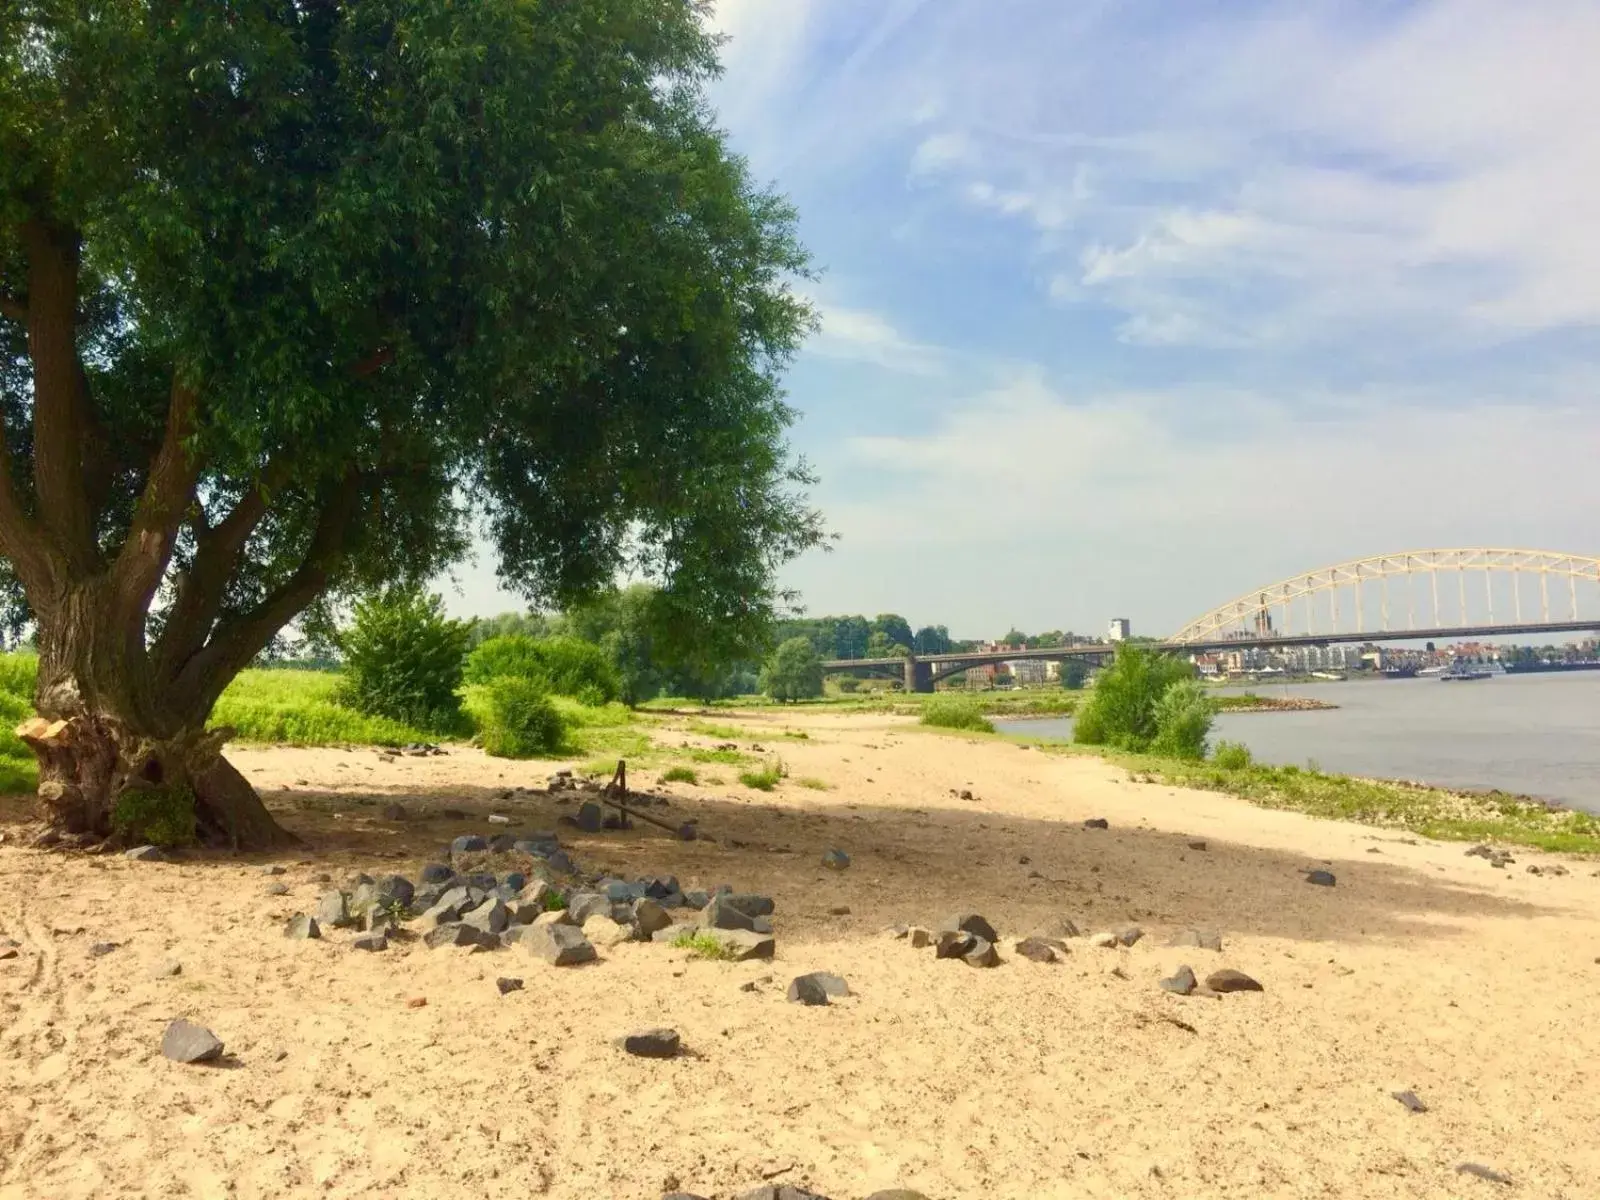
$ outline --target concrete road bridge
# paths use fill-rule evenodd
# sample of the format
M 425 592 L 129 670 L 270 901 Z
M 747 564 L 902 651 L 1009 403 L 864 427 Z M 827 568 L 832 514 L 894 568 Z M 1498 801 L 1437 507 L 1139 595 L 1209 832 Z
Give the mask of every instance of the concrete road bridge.
M 1549 551 L 1494 548 L 1454 548 L 1399 552 L 1340 563 L 1257 588 L 1190 621 L 1171 637 L 1153 645 L 1158 651 L 1191 655 L 1240 649 L 1380 643 L 1600 631 L 1600 558 Z M 939 683 L 980 665 L 1036 660 L 1061 662 L 1075 657 L 1097 663 L 1115 654 L 1115 643 L 1095 642 L 1048 648 L 986 650 L 867 659 L 837 659 L 823 662 L 826 673 L 899 677 L 908 691 L 929 692 Z

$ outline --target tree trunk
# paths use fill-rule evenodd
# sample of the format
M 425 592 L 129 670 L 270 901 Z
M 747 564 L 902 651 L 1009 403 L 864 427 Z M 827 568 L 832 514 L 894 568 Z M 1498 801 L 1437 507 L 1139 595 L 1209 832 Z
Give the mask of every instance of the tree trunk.
M 52 833 L 127 842 L 193 840 L 240 850 L 271 849 L 295 840 L 274 821 L 247 780 L 220 755 L 228 731 L 206 731 L 204 712 L 186 711 L 173 688 L 158 689 L 143 647 L 142 613 L 136 625 L 119 627 L 115 599 L 103 585 L 75 589 L 63 602 L 38 615 L 40 662 L 35 704 L 40 716 L 21 725 L 16 733 L 37 753 L 40 777 L 38 799 Z

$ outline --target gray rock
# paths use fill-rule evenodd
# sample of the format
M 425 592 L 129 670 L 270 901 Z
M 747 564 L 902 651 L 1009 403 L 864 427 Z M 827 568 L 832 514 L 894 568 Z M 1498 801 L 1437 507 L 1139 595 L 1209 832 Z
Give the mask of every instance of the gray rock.
M 1169 944 L 1176 947 L 1189 947 L 1200 948 L 1218 952 L 1222 950 L 1222 941 L 1218 932 L 1207 930 L 1187 929 L 1174 936 Z
M 214 1061 L 222 1056 L 225 1045 L 209 1030 L 183 1019 L 176 1019 L 169 1024 L 162 1037 L 161 1052 L 164 1057 L 176 1062 L 190 1064 Z
M 157 965 L 151 972 L 151 977 L 157 979 L 176 977 L 182 973 L 182 964 L 174 960 L 167 960 Z
M 451 844 L 450 849 L 452 856 L 473 853 L 488 852 L 488 843 L 486 839 L 477 835 L 463 835 L 454 839 Z
M 422 913 L 419 919 L 419 927 L 424 931 L 430 931 L 446 925 L 459 923 L 462 914 L 456 907 L 441 902 L 429 908 Z
M 478 872 L 469 874 L 463 877 L 462 882 L 471 889 L 475 889 L 486 894 L 492 892 L 497 888 L 499 881 L 494 874 L 487 872 Z
M 922 927 L 911 927 L 908 932 L 908 941 L 913 949 L 923 949 L 933 944 L 933 935 L 931 931 Z
M 357 936 L 351 943 L 351 948 L 360 951 L 375 952 L 382 951 L 388 948 L 388 938 L 386 932 L 376 931 Z
M 1134 925 L 1120 930 L 1117 934 L 1117 940 L 1121 945 L 1130 947 L 1137 943 L 1143 936 L 1142 930 Z
M 788 987 L 787 1000 L 807 1006 L 827 1006 L 830 1002 L 828 992 L 816 975 L 809 974 L 796 977 Z
M 532 925 L 539 926 L 557 924 L 577 926 L 577 922 L 573 918 L 572 913 L 566 909 L 553 909 L 538 915 Z
M 751 919 L 751 928 L 753 932 L 764 934 L 770 934 L 774 932 L 774 927 L 771 918 L 767 917 L 756 917 Z
M 556 873 L 564 875 L 572 875 L 578 873 L 576 868 L 566 851 L 558 849 L 549 855 L 546 861 L 549 868 Z
M 679 1191 L 675 1191 L 664 1195 L 660 1200 L 708 1200 L 704 1196 Z
M 513 850 L 518 839 L 509 834 L 500 834 L 489 840 L 489 847 L 492 853 L 507 853 Z
M 838 917 L 847 916 L 851 915 L 851 908 L 847 905 L 839 905 L 830 907 L 828 915 Z
M 274 897 L 286 895 L 291 891 L 287 884 L 280 882 L 275 882 L 268 885 L 265 890 L 266 895 Z
M 961 957 L 970 966 L 982 968 L 992 968 L 1000 965 L 1001 959 L 995 946 L 986 939 L 979 937 L 974 937 L 974 945 Z
M 495 935 L 465 923 L 444 924 L 427 931 L 423 936 L 424 944 L 429 948 L 475 946 L 494 948 L 500 944 L 500 939 Z
M 767 1184 L 739 1195 L 735 1200 L 829 1200 L 823 1195 L 789 1185 Z
M 604 813 L 601 805 L 593 801 L 587 801 L 580 805 L 576 818 L 578 828 L 585 833 L 598 833 L 604 828 Z
M 957 931 L 968 933 L 992 943 L 998 941 L 998 935 L 991 924 L 983 917 L 975 913 L 958 913 L 945 921 L 940 927 L 940 932 Z
M 775 940 L 772 936 L 743 930 L 717 931 L 717 937 L 728 949 L 733 961 L 766 960 L 773 959 L 775 952 Z
M 485 898 L 482 892 L 459 883 L 441 893 L 436 906 L 448 907 L 462 913 L 477 907 Z
M 284 936 L 291 939 L 304 940 L 313 940 L 320 939 L 321 935 L 320 928 L 317 921 L 314 917 L 304 914 L 297 914 L 289 919 L 284 930 Z
M 650 942 L 658 944 L 669 944 L 684 936 L 691 936 L 702 931 L 699 926 L 688 923 L 675 923 L 657 931 L 651 935 Z
M 642 899 L 635 904 L 633 910 L 633 921 L 638 934 L 642 940 L 649 940 L 658 930 L 666 928 L 672 924 L 672 920 L 664 906 L 652 899 Z
M 522 978 L 510 977 L 501 977 L 496 980 L 497 991 L 503 996 L 515 991 L 523 990 L 524 984 Z
M 594 948 L 577 928 L 563 924 L 537 924 L 527 927 L 529 933 L 520 942 L 533 954 L 556 966 L 577 965 L 595 960 L 597 956 Z
M 1109 829 L 1109 822 L 1103 818 L 1092 818 L 1084 821 L 1083 826 L 1086 829 L 1093 829 L 1104 830 Z
M 510 913 L 505 904 L 497 898 L 483 904 L 461 918 L 461 923 L 486 933 L 497 935 L 504 931 L 510 924 Z
M 1260 992 L 1264 990 L 1261 984 L 1250 976 L 1233 969 L 1224 969 L 1209 974 L 1206 979 L 1206 986 L 1214 992 L 1225 993 L 1248 991 Z
M 352 927 L 355 923 L 348 906 L 348 897 L 342 892 L 332 891 L 324 894 L 320 899 L 314 914 L 320 925 L 331 928 L 343 928 Z
M 1190 966 L 1184 965 L 1178 968 L 1171 977 L 1160 979 L 1159 986 L 1165 990 L 1183 996 L 1189 996 L 1199 984 Z
M 837 974 L 826 972 L 811 972 L 808 976 L 817 981 L 832 999 L 851 996 L 851 991 L 846 980 Z
M 1060 918 L 1047 927 L 1039 936 L 1048 939 L 1070 939 L 1082 936 L 1080 930 L 1070 919 Z
M 753 918 L 769 916 L 775 912 L 775 903 L 770 897 L 751 894 L 728 894 L 721 897 L 722 902 Z
M 611 879 L 603 881 L 599 886 L 599 890 L 613 903 L 626 903 L 632 901 L 635 897 L 633 886 L 622 880 Z
M 681 889 L 678 880 L 675 876 L 658 877 L 645 882 L 645 896 L 653 900 L 662 901 L 669 897 L 680 895 Z
M 1429 1111 L 1427 1105 L 1411 1090 L 1391 1092 L 1392 1097 L 1410 1111 L 1414 1113 L 1425 1113 Z
M 150 862 L 163 862 L 168 861 L 168 854 L 159 847 L 152 845 L 145 845 L 130 849 L 125 852 L 124 857 L 133 861 Z
M 729 896 L 720 893 L 710 898 L 701 915 L 701 924 L 707 928 L 730 930 L 754 930 L 754 919 L 731 903 Z
M 610 915 L 612 902 L 605 896 L 589 892 L 577 892 L 568 897 L 567 910 L 572 923 L 580 925 L 593 915 Z
M 522 872 L 510 872 L 504 876 L 500 886 L 511 889 L 514 895 L 520 895 L 523 889 L 527 886 L 528 880 L 526 875 Z
M 935 943 L 936 957 L 942 959 L 962 957 L 974 948 L 977 941 L 981 940 L 973 934 L 958 930 L 943 930 L 938 933 Z
M 630 1055 L 647 1058 L 666 1059 L 676 1057 L 681 1051 L 681 1042 L 679 1034 L 673 1029 L 661 1028 L 630 1034 L 621 1039 L 622 1048 Z
M 838 849 L 829 849 L 822 856 L 822 866 L 831 870 L 841 871 L 850 867 L 851 861 L 848 854 Z
M 693 890 L 683 894 L 683 907 L 697 910 L 704 909 L 709 902 L 709 894 L 701 890 Z
M 1306 883 L 1318 886 L 1331 887 L 1336 886 L 1336 878 L 1334 874 L 1325 870 L 1314 870 L 1306 873 Z
M 1208 848 L 1208 844 L 1205 840 L 1195 839 L 1187 842 L 1187 848 L 1196 851 L 1206 851 Z
M 99 942 L 91 945 L 88 950 L 88 956 L 92 958 L 102 957 L 111 953 L 118 949 L 121 944 L 113 942 Z
M 1509 1186 L 1513 1183 L 1512 1179 L 1502 1173 L 1480 1164 L 1473 1162 L 1461 1162 L 1456 1168 L 1456 1173 L 1469 1175 L 1490 1182 L 1502 1185 Z
M 535 901 L 519 897 L 507 903 L 507 907 L 510 913 L 511 923 L 515 925 L 530 925 L 541 915 L 546 911 L 543 901 Z
M 1030 937 L 1019 941 L 1016 947 L 1017 954 L 1034 962 L 1047 964 L 1058 961 L 1058 955 L 1056 950 L 1042 939 Z

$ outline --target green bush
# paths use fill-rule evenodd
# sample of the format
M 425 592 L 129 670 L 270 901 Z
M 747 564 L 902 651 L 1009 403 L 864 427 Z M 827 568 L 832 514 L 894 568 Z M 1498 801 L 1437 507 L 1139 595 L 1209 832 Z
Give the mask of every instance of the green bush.
M 1253 755 L 1245 745 L 1224 740 L 1218 743 L 1213 753 L 1213 762 L 1219 768 L 1232 771 L 1249 769 L 1253 763 Z
M 1207 742 L 1214 719 L 1214 705 L 1199 683 L 1191 679 L 1172 683 L 1161 696 L 1154 707 L 1157 733 L 1151 747 L 1152 752 L 1161 756 L 1189 761 L 1202 761 L 1207 755 Z
M 516 677 L 502 677 L 491 682 L 486 688 L 486 712 L 481 734 L 483 748 L 490 756 L 521 759 L 555 755 L 561 748 L 567 728 L 557 707 L 538 683 Z
M 441 599 L 414 589 L 395 589 L 357 602 L 352 627 L 339 637 L 344 659 L 344 675 L 337 693 L 338 702 L 368 715 L 380 716 L 443 733 L 457 731 L 463 726 L 459 696 L 468 626 L 445 617 Z
M 622 692 L 616 669 L 599 646 L 572 637 L 532 638 L 514 635 L 489 639 L 472 651 L 466 662 L 464 677 L 469 684 L 486 684 L 501 678 L 519 678 L 539 685 L 547 692 L 576 698 L 585 704 L 597 707 L 617 700 Z
M 118 797 L 112 809 L 112 829 L 119 839 L 129 845 L 147 844 L 170 847 L 191 845 L 196 839 L 195 796 L 188 787 L 146 787 L 125 789 Z
M 920 723 L 928 726 L 978 732 L 993 732 L 994 728 L 991 722 L 984 716 L 981 703 L 974 697 L 950 693 L 935 695 L 923 704 Z
M 662 774 L 661 781 L 667 783 L 676 783 L 698 784 L 698 773 L 690 767 L 678 765 L 670 768 Z
M 1172 684 L 1193 679 L 1193 664 L 1159 654 L 1142 647 L 1125 643 L 1118 647 L 1113 665 L 1101 671 L 1089 697 L 1077 713 L 1074 736 L 1080 744 L 1103 745 L 1138 753 L 1148 750 L 1159 734 L 1156 713 L 1157 703 Z

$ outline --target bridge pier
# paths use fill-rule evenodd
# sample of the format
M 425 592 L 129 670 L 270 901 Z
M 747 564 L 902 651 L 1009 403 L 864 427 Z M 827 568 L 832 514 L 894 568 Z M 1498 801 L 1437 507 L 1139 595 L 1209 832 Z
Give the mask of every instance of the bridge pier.
M 907 693 L 930 693 L 934 691 L 932 665 L 909 655 L 904 661 L 904 688 Z

